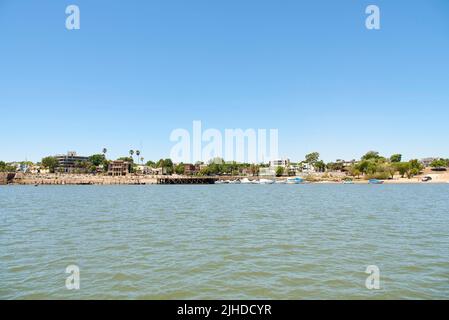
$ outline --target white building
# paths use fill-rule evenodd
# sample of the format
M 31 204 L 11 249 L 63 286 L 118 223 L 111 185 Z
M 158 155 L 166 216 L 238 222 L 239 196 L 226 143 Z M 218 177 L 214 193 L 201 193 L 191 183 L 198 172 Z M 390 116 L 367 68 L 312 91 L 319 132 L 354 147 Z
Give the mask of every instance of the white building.
M 280 167 L 284 168 L 283 175 L 286 176 L 296 175 L 299 168 L 297 166 L 293 166 L 288 158 L 284 159 L 276 159 L 269 162 L 269 167 L 261 168 L 259 170 L 259 176 L 275 176 L 278 168 Z

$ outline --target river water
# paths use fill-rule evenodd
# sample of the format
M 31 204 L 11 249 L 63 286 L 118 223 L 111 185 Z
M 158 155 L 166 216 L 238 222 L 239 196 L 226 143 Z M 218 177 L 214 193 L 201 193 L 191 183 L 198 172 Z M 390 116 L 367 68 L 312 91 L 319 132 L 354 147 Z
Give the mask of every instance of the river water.
M 449 185 L 312 185 L 299 185 L 99 186 L 0 186 L 0 299 L 328 299 L 436 299 L 449 298 Z M 80 269 L 80 290 L 66 289 L 66 268 L 74 264 Z M 366 268 L 372 265 L 379 267 L 380 290 L 368 290 L 365 284 L 367 277 Z

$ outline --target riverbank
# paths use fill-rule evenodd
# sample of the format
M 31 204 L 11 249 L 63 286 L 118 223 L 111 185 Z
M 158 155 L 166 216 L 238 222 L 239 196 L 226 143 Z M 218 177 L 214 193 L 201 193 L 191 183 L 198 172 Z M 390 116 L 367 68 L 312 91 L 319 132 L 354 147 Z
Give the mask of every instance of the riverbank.
M 246 178 L 239 176 L 235 176 L 217 177 L 213 178 L 209 177 L 173 176 L 141 175 L 113 176 L 101 175 L 77 174 L 24 174 L 20 173 L 14 174 L 0 173 L 0 184 L 25 185 L 136 185 L 159 184 L 172 184 L 165 181 L 168 180 L 181 180 L 190 179 L 192 184 L 198 184 L 197 179 L 234 180 Z M 385 180 L 384 183 L 389 184 L 409 184 L 424 183 L 428 184 L 443 183 L 449 183 L 449 173 L 445 172 L 441 173 L 429 172 L 424 172 L 423 174 L 409 179 L 396 176 L 393 179 Z M 320 174 L 319 173 L 300 176 L 308 183 L 327 184 L 340 184 L 347 178 L 345 175 L 337 174 Z M 367 184 L 369 180 L 363 179 L 353 179 L 353 184 Z M 431 177 L 432 180 L 425 182 L 421 182 L 424 176 Z M 277 178 L 272 178 L 279 181 L 287 179 L 284 176 Z M 257 180 L 261 177 L 247 177 L 250 180 Z

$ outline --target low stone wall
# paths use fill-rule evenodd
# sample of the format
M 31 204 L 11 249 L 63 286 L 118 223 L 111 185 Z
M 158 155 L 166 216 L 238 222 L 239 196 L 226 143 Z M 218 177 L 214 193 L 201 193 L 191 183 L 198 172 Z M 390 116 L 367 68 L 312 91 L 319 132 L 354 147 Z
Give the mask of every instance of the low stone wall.
M 153 176 L 131 176 L 133 175 L 118 177 L 95 175 L 62 174 L 27 174 L 16 177 L 12 183 L 22 185 L 113 185 L 124 184 L 128 185 L 141 184 L 157 184 L 157 179 Z

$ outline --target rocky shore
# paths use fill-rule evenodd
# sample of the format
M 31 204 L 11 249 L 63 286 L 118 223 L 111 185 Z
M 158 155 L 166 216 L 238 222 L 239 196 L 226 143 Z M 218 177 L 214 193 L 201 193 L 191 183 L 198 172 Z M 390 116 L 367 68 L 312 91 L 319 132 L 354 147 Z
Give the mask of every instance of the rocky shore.
M 155 184 L 157 181 L 154 176 L 133 176 L 135 175 L 121 176 L 92 175 L 80 174 L 22 174 L 18 173 L 12 180 L 8 181 L 8 183 L 19 185 L 128 185 L 151 184 Z
M 89 175 L 90 174 L 61 174 L 57 173 L 51 174 L 0 173 L 0 185 L 12 184 L 15 185 L 136 185 L 157 184 L 162 176 L 148 175 L 134 175 L 132 174 L 125 176 Z M 427 183 L 449 183 L 449 172 L 439 173 L 427 172 L 423 174 L 409 179 L 397 176 L 393 179 L 385 180 L 385 183 L 392 184 L 415 183 L 421 183 L 422 176 L 429 176 L 433 179 Z M 343 174 L 324 174 L 317 173 L 310 175 L 305 175 L 301 176 L 307 183 L 341 183 L 347 176 Z M 233 180 L 246 178 L 245 177 L 220 177 L 219 180 Z M 364 184 L 369 182 L 365 179 L 354 179 L 353 183 L 359 183 Z M 259 179 L 259 177 L 249 177 L 250 180 Z M 183 176 L 171 176 L 174 178 L 183 178 Z M 285 180 L 285 177 L 276 179 L 279 180 Z

